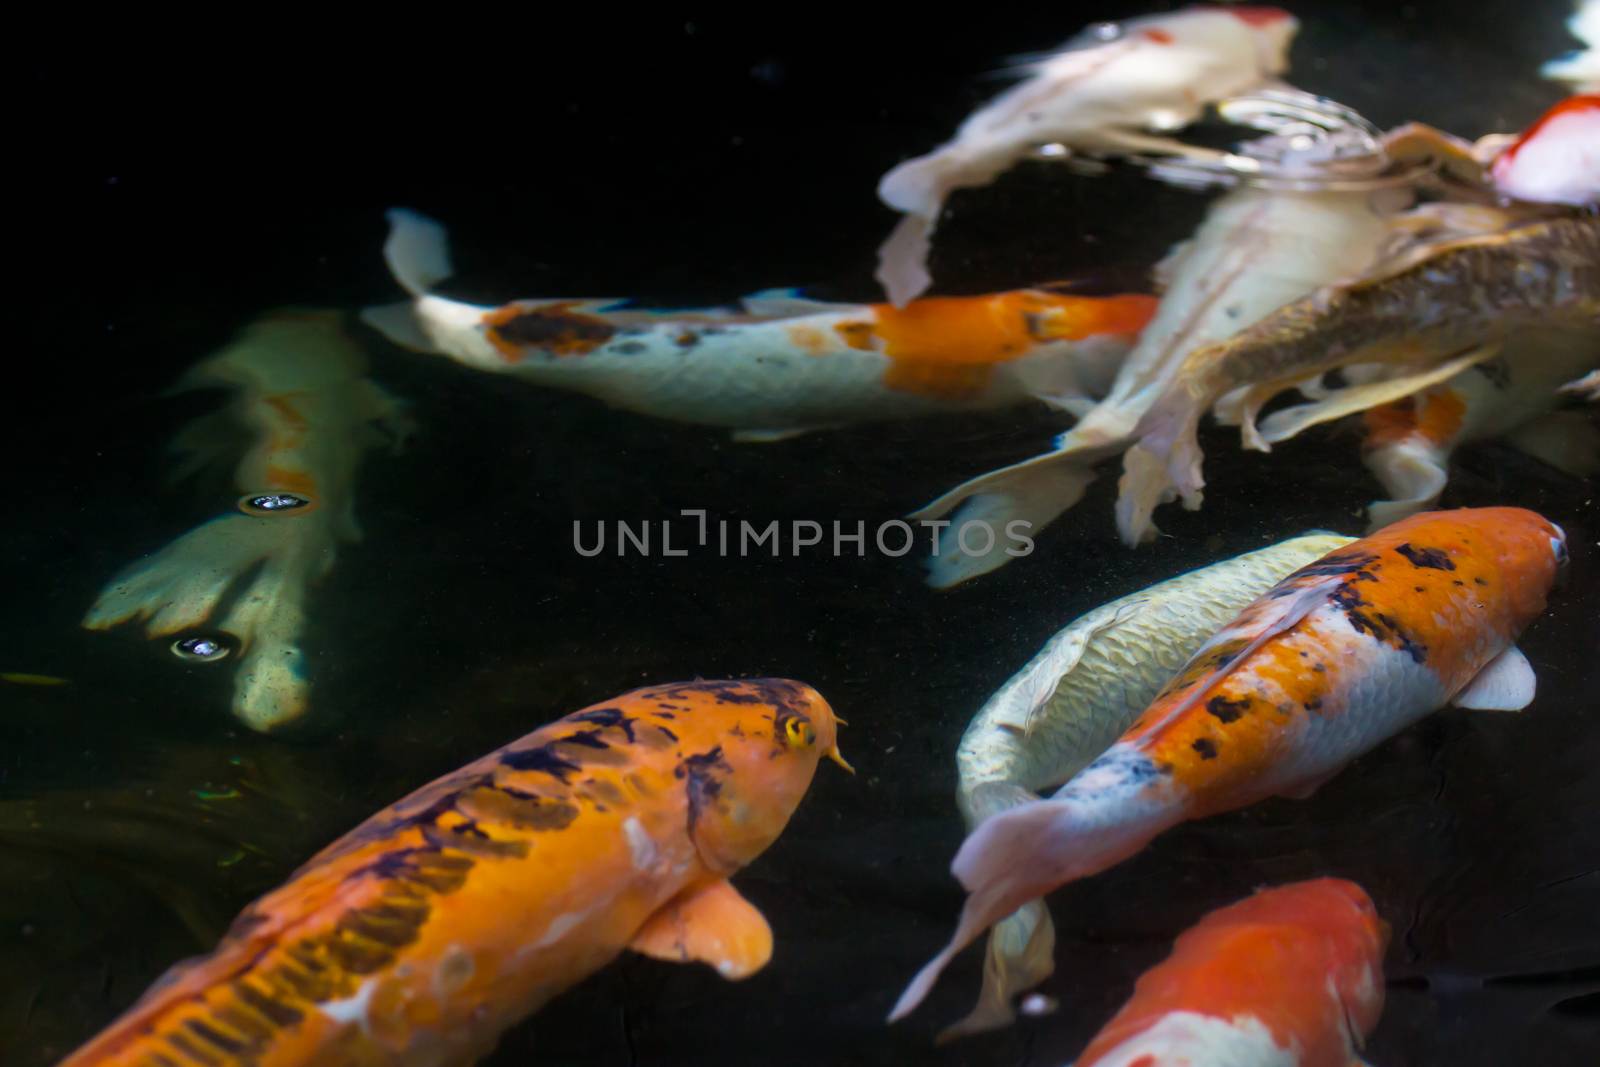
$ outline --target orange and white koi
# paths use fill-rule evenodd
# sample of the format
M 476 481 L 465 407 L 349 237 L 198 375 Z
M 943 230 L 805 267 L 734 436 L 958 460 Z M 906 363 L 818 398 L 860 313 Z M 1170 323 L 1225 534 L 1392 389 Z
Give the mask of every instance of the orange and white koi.
M 247 907 L 212 954 L 176 966 L 106 1031 L 64 1061 L 62 1067 L 217 1067 L 247 1063 L 259 1067 L 436 1067 L 467 1063 L 489 1052 L 504 1030 L 629 947 L 660 959 L 710 962 L 725 978 L 740 979 L 764 967 L 773 949 L 770 926 L 726 880 L 774 843 L 804 795 L 822 755 L 839 761 L 835 715 L 817 692 L 795 681 L 766 680 L 684 682 L 641 689 L 572 714 L 423 787 L 322 850 L 281 887 Z
M 394 211 L 386 255 L 395 275 L 415 298 L 408 306 L 370 311 L 367 319 L 401 344 L 441 354 L 480 370 L 514 375 L 532 383 L 584 393 L 624 409 L 679 421 L 732 428 L 741 440 L 774 440 L 811 429 L 867 420 L 1006 406 L 1035 398 L 1062 406 L 1103 394 L 1128 348 L 1155 310 L 1155 299 L 1140 294 L 1090 298 L 1041 289 L 926 300 L 904 307 L 820 303 L 777 292 L 746 298 L 743 311 L 654 312 L 624 309 L 619 301 L 521 300 L 496 308 L 450 300 L 428 291 L 451 272 L 440 225 L 409 212 Z
M 1348 1067 L 1359 1062 L 1359 1050 L 1381 1015 L 1384 1001 L 1382 963 L 1390 932 L 1367 893 L 1352 881 L 1325 878 L 1268 889 L 1210 913 L 1176 939 L 1170 956 L 1138 978 L 1133 996 L 1094 1038 L 1074 1067 Z
M 964 482 L 913 514 L 916 519 L 937 519 L 956 511 L 955 524 L 983 518 L 1000 528 L 1015 519 L 1028 521 L 1034 534 L 1080 500 L 1095 476 L 1095 464 L 1118 455 L 1133 442 L 1135 425 L 1173 380 L 1191 352 L 1224 338 L 1323 285 L 1367 269 L 1388 237 L 1386 222 L 1367 192 L 1310 193 L 1246 187 L 1219 197 L 1192 238 L 1176 246 L 1159 270 L 1166 284 L 1156 315 L 1122 365 L 1106 399 L 1080 413 L 1080 421 L 1056 439 L 1052 450 Z M 1002 552 L 971 556 L 947 546 L 930 564 L 929 585 L 949 587 L 1002 566 L 1011 559 Z
M 1583 42 L 1586 47 L 1557 60 L 1552 60 L 1544 65 L 1542 72 L 1545 77 L 1566 82 L 1582 93 L 1600 93 L 1600 0 L 1579 0 L 1576 11 L 1566 23 L 1571 34 Z
M 1091 26 L 1055 53 L 1024 68 L 1028 78 L 965 119 L 953 140 L 931 153 L 901 163 L 885 175 L 878 188 L 881 201 L 906 215 L 880 250 L 879 278 L 894 305 L 904 305 L 932 283 L 926 265 L 933 229 L 946 197 L 957 189 L 984 185 L 1044 145 L 1097 154 L 1149 153 L 1184 156 L 1201 151 L 1164 135 L 1196 121 L 1208 104 L 1268 84 L 1287 68 L 1287 51 L 1299 23 L 1278 7 L 1188 7 L 1177 12 Z
M 987 818 L 965 840 L 951 868 L 969 894 L 952 941 L 911 981 L 889 1018 L 899 1019 L 919 1004 L 953 956 L 1003 917 L 1063 884 L 1104 871 L 1136 853 L 1157 835 L 1185 821 L 1241 808 L 1275 795 L 1306 797 L 1350 761 L 1448 702 L 1470 708 L 1519 709 L 1533 700 L 1534 672 L 1513 641 L 1539 614 L 1568 552 L 1560 528 L 1532 512 L 1511 507 L 1422 513 L 1333 552 L 1290 575 L 1208 640 L 1118 742 L 1047 800 L 1025 804 Z
M 1600 427 L 1583 411 L 1555 410 L 1563 398 L 1557 389 L 1591 368 L 1600 367 L 1600 348 L 1572 344 L 1569 335 L 1532 332 L 1509 341 L 1501 355 L 1408 398 L 1366 410 L 1363 461 L 1392 497 L 1368 506 L 1373 530 L 1434 505 L 1447 483 L 1449 458 L 1458 446 L 1503 436 L 1521 450 L 1573 475 L 1586 477 L 1600 471 Z
M 235 342 L 189 371 L 180 387 L 222 386 L 234 391 L 229 409 L 191 424 L 177 439 L 190 471 L 219 460 L 217 422 L 244 425 L 253 438 L 235 473 L 239 509 L 188 532 L 153 555 L 125 569 L 108 583 L 82 622 L 86 628 L 100 630 L 141 619 L 152 638 L 194 631 L 193 646 L 208 653 L 186 655 L 182 637 L 174 649 L 192 660 L 218 659 L 239 652 L 232 712 L 253 729 L 268 730 L 300 717 L 308 707 L 309 687 L 301 643 L 309 587 L 332 569 L 338 545 L 362 537 L 354 512 L 354 479 L 364 453 L 380 443 L 403 440 L 409 425 L 398 402 L 367 377 L 364 356 L 344 330 L 339 312 L 288 310 L 270 313 L 248 327 Z M 231 597 L 228 613 L 212 622 L 218 606 L 247 575 L 250 583 Z

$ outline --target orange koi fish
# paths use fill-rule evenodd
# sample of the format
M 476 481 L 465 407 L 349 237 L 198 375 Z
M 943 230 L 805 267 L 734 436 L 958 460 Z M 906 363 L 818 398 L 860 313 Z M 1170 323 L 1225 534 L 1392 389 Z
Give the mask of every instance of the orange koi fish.
M 494 308 L 453 300 L 429 291 L 452 271 L 442 226 L 410 211 L 394 210 L 385 254 L 393 274 L 415 299 L 404 305 L 368 310 L 366 320 L 402 346 L 442 355 L 474 369 L 518 377 L 532 384 L 586 394 L 628 411 L 689 423 L 730 428 L 739 441 L 772 441 L 811 430 L 864 421 L 1009 406 L 1036 399 L 1069 409 L 1105 392 L 1133 341 L 1154 313 L 1156 300 L 1146 295 L 1077 296 L 1045 288 L 925 300 L 904 308 L 817 302 L 783 289 L 746 297 L 740 310 L 649 311 L 626 307 L 626 301 L 529 299 Z
M 804 794 L 823 755 L 845 765 L 835 743 L 836 718 L 819 693 L 795 681 L 765 679 L 671 684 L 642 689 L 569 715 L 418 790 L 325 848 L 278 889 L 247 907 L 212 954 L 177 965 L 106 1031 L 66 1060 L 63 1066 L 254 1067 L 463 1064 L 485 1054 L 508 1027 L 628 948 L 666 960 L 707 962 L 733 980 L 764 967 L 773 947 L 768 923 L 726 880 L 776 840 Z
M 1566 558 L 1565 534 L 1534 512 L 1512 507 L 1421 513 L 1332 552 L 1288 576 L 1207 641 L 1115 744 L 1049 799 L 1021 805 L 987 819 L 967 837 L 951 868 L 969 894 L 954 938 L 911 982 L 889 1018 L 901 1018 L 919 1004 L 953 956 L 998 920 L 1065 883 L 1101 872 L 1134 855 L 1156 836 L 1179 823 L 1244 807 L 1273 795 L 1307 797 L 1345 764 L 1448 702 L 1471 708 L 1518 710 L 1532 701 L 1533 671 L 1513 642 L 1522 629 L 1544 610 L 1547 593 Z
M 1359 1062 L 1358 1049 L 1377 1022 L 1383 1007 L 1382 959 L 1390 932 L 1363 888 L 1346 880 L 1324 878 L 1266 890 L 1213 912 L 1177 938 L 1171 955 L 1138 979 L 1133 997 L 1093 1039 L 1075 1067 L 1346 1067 Z

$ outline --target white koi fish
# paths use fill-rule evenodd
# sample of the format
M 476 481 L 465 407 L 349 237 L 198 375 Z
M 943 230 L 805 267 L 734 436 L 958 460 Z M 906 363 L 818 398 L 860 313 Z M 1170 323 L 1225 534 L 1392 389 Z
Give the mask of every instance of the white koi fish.
M 1266 85 L 1287 67 L 1286 53 L 1299 24 L 1286 12 L 1270 7 L 1199 8 L 1091 27 L 1057 53 L 1027 68 L 1031 76 L 965 120 L 953 141 L 927 155 L 904 162 L 885 175 L 878 189 L 883 203 L 906 214 L 881 249 L 878 278 L 894 303 L 900 306 L 924 291 L 932 281 L 925 266 L 932 233 L 945 199 L 956 189 L 984 185 L 1044 144 L 1059 144 L 1070 150 L 1104 154 L 1137 152 L 1184 155 L 1196 150 L 1161 134 L 1194 123 L 1208 103 Z
M 1080 499 L 1094 477 L 1095 464 L 1118 455 L 1132 443 L 1134 428 L 1193 351 L 1223 338 L 1326 283 L 1365 270 L 1389 236 L 1385 221 L 1366 192 L 1304 193 L 1247 187 L 1227 193 L 1214 203 L 1193 238 L 1177 246 L 1161 267 L 1165 289 L 1155 316 L 1123 364 L 1108 396 L 1055 441 L 1053 450 L 969 480 L 916 512 L 914 518 L 939 518 L 959 509 L 955 524 L 983 518 L 1002 527 L 1014 518 L 1029 521 L 1034 535 Z M 1010 561 L 1002 552 L 971 556 L 948 547 L 930 563 L 929 584 L 943 589 L 995 569 Z
M 812 429 L 860 421 L 999 407 L 1035 399 L 1066 407 L 1104 393 L 1120 361 L 1154 310 L 1155 299 L 1138 294 L 1084 298 L 1040 288 L 978 296 L 929 299 L 908 306 L 827 304 L 780 293 L 746 298 L 743 311 L 656 312 L 624 309 L 621 301 L 521 300 L 499 307 L 473 305 L 433 294 L 429 290 L 451 272 L 442 226 L 413 213 L 396 210 L 385 254 L 396 277 L 415 298 L 408 306 L 370 310 L 366 319 L 400 344 L 445 355 L 467 366 L 593 396 L 619 408 L 678 421 L 731 428 L 739 440 L 775 440 Z
M 101 631 L 132 620 L 147 620 L 146 632 L 153 637 L 192 633 L 173 645 L 178 654 L 194 660 L 221 659 L 236 645 L 239 656 L 232 712 L 253 729 L 263 731 L 286 724 L 306 711 L 309 689 L 301 641 L 308 588 L 332 568 L 339 543 L 360 540 L 351 490 L 363 453 L 381 442 L 403 437 L 407 427 L 398 403 L 367 377 L 363 356 L 343 331 L 339 312 L 281 310 L 252 323 L 234 343 L 189 371 L 181 386 L 223 385 L 234 391 L 231 406 L 219 415 L 247 426 L 254 440 L 235 473 L 240 512 L 209 521 L 111 579 L 83 620 L 84 627 Z M 191 470 L 215 458 L 206 443 L 210 417 L 193 424 L 177 441 L 190 455 Z M 231 607 L 221 620 L 211 617 L 231 593 Z
M 1337 534 L 1304 535 L 1169 579 L 1089 611 L 1053 636 L 1035 657 L 990 698 L 971 721 L 957 749 L 958 804 L 969 830 L 995 814 L 1040 798 L 1036 791 L 1068 781 L 1115 741 L 1202 643 L 1250 602 L 1293 571 L 1354 540 Z M 985 960 L 983 992 L 972 1014 L 945 1033 L 952 1036 L 1008 1025 L 1013 1019 L 1011 996 L 1040 982 L 1053 971 L 1054 930 L 1043 901 L 1034 901 L 994 926 Z
M 1200 151 L 1162 135 L 1193 123 L 1209 103 L 1267 85 L 1287 68 L 1287 50 L 1299 24 L 1289 13 L 1273 7 L 1234 6 L 1195 8 L 1090 27 L 1056 53 L 1025 68 L 1029 77 L 966 119 L 951 142 L 929 154 L 901 163 L 882 178 L 878 191 L 882 202 L 906 215 L 880 250 L 879 278 L 894 305 L 902 305 L 924 292 L 931 282 L 926 265 L 932 232 L 946 197 L 957 189 L 984 185 L 1045 144 L 1058 144 L 1069 150 L 1103 154 L 1151 153 L 1183 156 Z
M 1519 710 L 1533 701 L 1534 671 L 1513 642 L 1544 610 L 1548 593 L 1567 558 L 1566 536 L 1555 524 L 1524 508 L 1485 508 L 1419 514 L 1337 550 L 1291 574 L 1208 640 L 1121 738 L 1048 800 L 1020 805 L 986 819 L 967 837 L 951 868 L 969 894 L 951 942 L 911 981 L 889 1018 L 898 1020 L 920 1004 L 950 960 L 992 924 L 1061 885 L 1105 871 L 1137 853 L 1158 835 L 1186 821 L 1237 810 L 1272 796 L 1307 797 L 1355 758 L 1449 702 L 1468 709 Z

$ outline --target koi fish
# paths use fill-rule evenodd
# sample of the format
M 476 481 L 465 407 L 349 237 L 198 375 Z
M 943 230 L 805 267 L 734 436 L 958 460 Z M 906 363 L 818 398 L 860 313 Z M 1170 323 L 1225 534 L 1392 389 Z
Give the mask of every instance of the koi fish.
M 1496 355 L 1510 338 L 1527 331 L 1566 332 L 1568 344 L 1590 349 L 1600 337 L 1600 216 L 1565 216 L 1518 224 L 1489 234 L 1425 244 L 1350 282 L 1336 283 L 1281 308 L 1228 339 L 1191 353 L 1136 428 L 1138 443 L 1126 452 L 1116 516 L 1124 541 L 1133 545 L 1155 536 L 1150 513 L 1158 504 L 1179 496 L 1190 511 L 1201 506 L 1203 481 L 1197 431 L 1202 414 L 1218 399 L 1239 389 L 1236 417 L 1245 446 L 1263 451 L 1312 425 L 1415 393 Z M 1318 401 L 1275 412 L 1257 429 L 1256 414 L 1277 393 L 1338 368 L 1362 364 L 1396 368 L 1394 376 L 1342 389 Z
M 1363 461 L 1392 497 L 1368 506 L 1373 530 L 1435 505 L 1447 482 L 1450 455 L 1462 444 L 1506 436 L 1517 448 L 1575 476 L 1586 477 L 1600 471 L 1600 429 L 1582 412 L 1554 410 L 1562 399 L 1557 387 L 1600 363 L 1600 347 L 1574 346 L 1566 334 L 1543 335 L 1534 330 L 1510 340 L 1501 356 L 1472 368 L 1443 383 L 1402 400 L 1366 410 Z
M 1158 269 L 1165 289 L 1155 316 L 1124 362 L 1106 398 L 1083 413 L 1078 423 L 1055 439 L 1053 450 L 966 481 L 916 512 L 913 519 L 937 519 L 959 510 L 955 524 L 981 519 L 1002 527 L 1016 518 L 1029 522 L 1035 534 L 1080 500 L 1095 476 L 1095 464 L 1121 454 L 1133 441 L 1135 427 L 1195 350 L 1226 337 L 1323 285 L 1367 270 L 1389 237 L 1386 221 L 1366 192 L 1305 193 L 1245 187 L 1218 198 L 1193 238 L 1177 246 Z M 948 546 L 930 562 L 929 584 L 943 589 L 1003 566 L 1011 558 L 1000 552 L 973 556 Z
M 523 300 L 495 308 L 467 304 L 429 293 L 450 271 L 442 226 L 413 213 L 395 210 L 385 254 L 396 277 L 415 298 L 411 304 L 368 312 L 368 321 L 402 345 L 443 354 L 467 366 L 590 395 L 627 410 L 690 423 L 733 428 L 737 440 L 766 441 L 849 422 L 1005 406 L 1036 398 L 1062 406 L 1105 392 L 1121 358 L 1154 312 L 1155 299 L 1140 295 L 1082 297 L 1041 289 L 921 301 L 909 306 L 828 304 L 780 292 L 746 298 L 743 311 L 654 312 L 623 309 L 620 301 Z
M 412 793 L 318 853 L 284 885 L 247 907 L 212 954 L 176 966 L 106 1031 L 65 1061 L 61 1067 L 161 1064 L 188 1067 L 246 1062 L 263 1067 L 364 1064 L 412 1067 L 468 1063 L 488 1052 L 504 1030 L 629 947 L 658 959 L 707 962 L 732 980 L 763 968 L 772 951 L 771 928 L 726 880 L 774 842 L 802 798 L 823 755 L 840 762 L 833 711 L 815 691 L 795 681 L 701 681 L 643 688 L 567 716 Z
M 1545 77 L 1570 83 L 1581 93 L 1600 93 L 1600 0 L 1579 0 L 1576 11 L 1567 22 L 1570 33 L 1585 44 L 1586 48 L 1545 64 L 1541 72 Z
M 398 402 L 365 376 L 364 356 L 343 331 L 338 312 L 285 310 L 271 313 L 249 326 L 234 343 L 189 371 L 179 388 L 223 386 L 234 393 L 229 410 L 194 422 L 176 441 L 187 457 L 182 475 L 219 460 L 219 450 L 208 442 L 223 421 L 244 425 L 253 441 L 235 471 L 239 512 L 214 519 L 118 574 L 104 588 L 81 624 L 91 630 L 105 630 L 130 621 L 145 620 L 149 637 L 194 633 L 173 646 L 185 658 L 214 661 L 239 651 L 232 711 L 252 729 L 267 731 L 300 717 L 308 706 L 309 688 L 301 642 L 309 587 L 332 568 L 338 545 L 362 537 L 354 512 L 353 483 L 364 452 L 388 440 L 398 445 L 410 428 Z M 232 592 L 231 607 L 221 620 L 211 620 L 219 605 Z
M 969 831 L 990 816 L 1039 798 L 1037 790 L 1069 780 L 1116 740 L 1207 637 L 1288 573 L 1355 539 L 1332 534 L 1307 534 L 1181 575 L 1091 610 L 1057 633 L 1034 658 L 994 694 L 971 721 L 957 749 L 958 804 Z M 974 1012 L 941 1036 L 957 1036 L 1011 1023 L 1011 995 L 1041 982 L 1053 969 L 1054 930 L 1043 901 L 1034 901 L 994 926 L 985 959 L 984 988 Z
M 1353 759 L 1447 703 L 1469 708 L 1517 710 L 1532 702 L 1534 673 L 1513 640 L 1544 609 L 1547 593 L 1567 558 L 1566 537 L 1556 525 L 1523 508 L 1484 508 L 1419 514 L 1331 553 L 1286 578 L 1208 640 L 1123 736 L 1051 798 L 1011 808 L 983 821 L 961 846 L 951 870 L 969 893 L 952 941 L 912 980 L 889 1016 L 892 1022 L 916 1008 L 953 956 L 995 922 L 1063 884 L 1104 871 L 1137 853 L 1159 834 L 1185 821 L 1242 808 L 1272 796 L 1306 797 Z
M 1576 95 L 1554 106 L 1495 158 L 1489 169 L 1495 189 L 1503 195 L 1526 201 L 1581 206 L 1600 203 L 1600 95 Z
M 1132 997 L 1094 1038 L 1074 1067 L 1347 1067 L 1360 1062 L 1359 1050 L 1381 1015 L 1384 1001 L 1382 963 L 1390 932 L 1364 889 L 1348 880 L 1325 878 L 1268 889 L 1212 912 L 1176 939 L 1170 956 L 1138 978 Z
M 970 116 L 952 141 L 931 153 L 903 162 L 886 174 L 877 189 L 882 202 L 905 215 L 880 250 L 877 276 L 895 306 L 903 305 L 926 290 L 932 280 L 925 265 L 933 231 L 945 199 L 956 189 L 983 186 L 1040 147 L 1051 143 L 1072 151 L 1106 154 L 1138 152 L 1185 156 L 1201 151 L 1162 135 L 1193 123 L 1211 102 L 1266 85 L 1287 69 L 1287 51 L 1299 24 L 1289 13 L 1273 7 L 1194 8 L 1172 13 L 1092 26 L 1052 55 L 1023 67 L 1029 77 Z

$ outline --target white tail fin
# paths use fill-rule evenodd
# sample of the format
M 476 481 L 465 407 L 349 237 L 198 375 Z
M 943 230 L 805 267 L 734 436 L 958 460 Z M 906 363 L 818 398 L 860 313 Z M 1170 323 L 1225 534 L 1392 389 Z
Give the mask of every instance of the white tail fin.
M 1051 800 L 1025 804 L 986 820 L 966 838 L 952 865 L 952 872 L 969 892 L 956 931 L 947 946 L 917 973 L 888 1016 L 891 1023 L 910 1013 L 924 999 L 950 961 L 994 923 L 1071 880 L 1103 871 L 1131 856 L 1163 830 L 1181 818 L 1181 810 L 1118 790 L 1119 795 L 1104 798 L 1105 811 L 1089 811 L 1081 800 Z
M 399 284 L 414 296 L 421 297 L 453 273 L 446 230 L 441 223 L 408 209 L 394 208 L 385 213 L 391 228 L 383 249 L 386 262 Z

